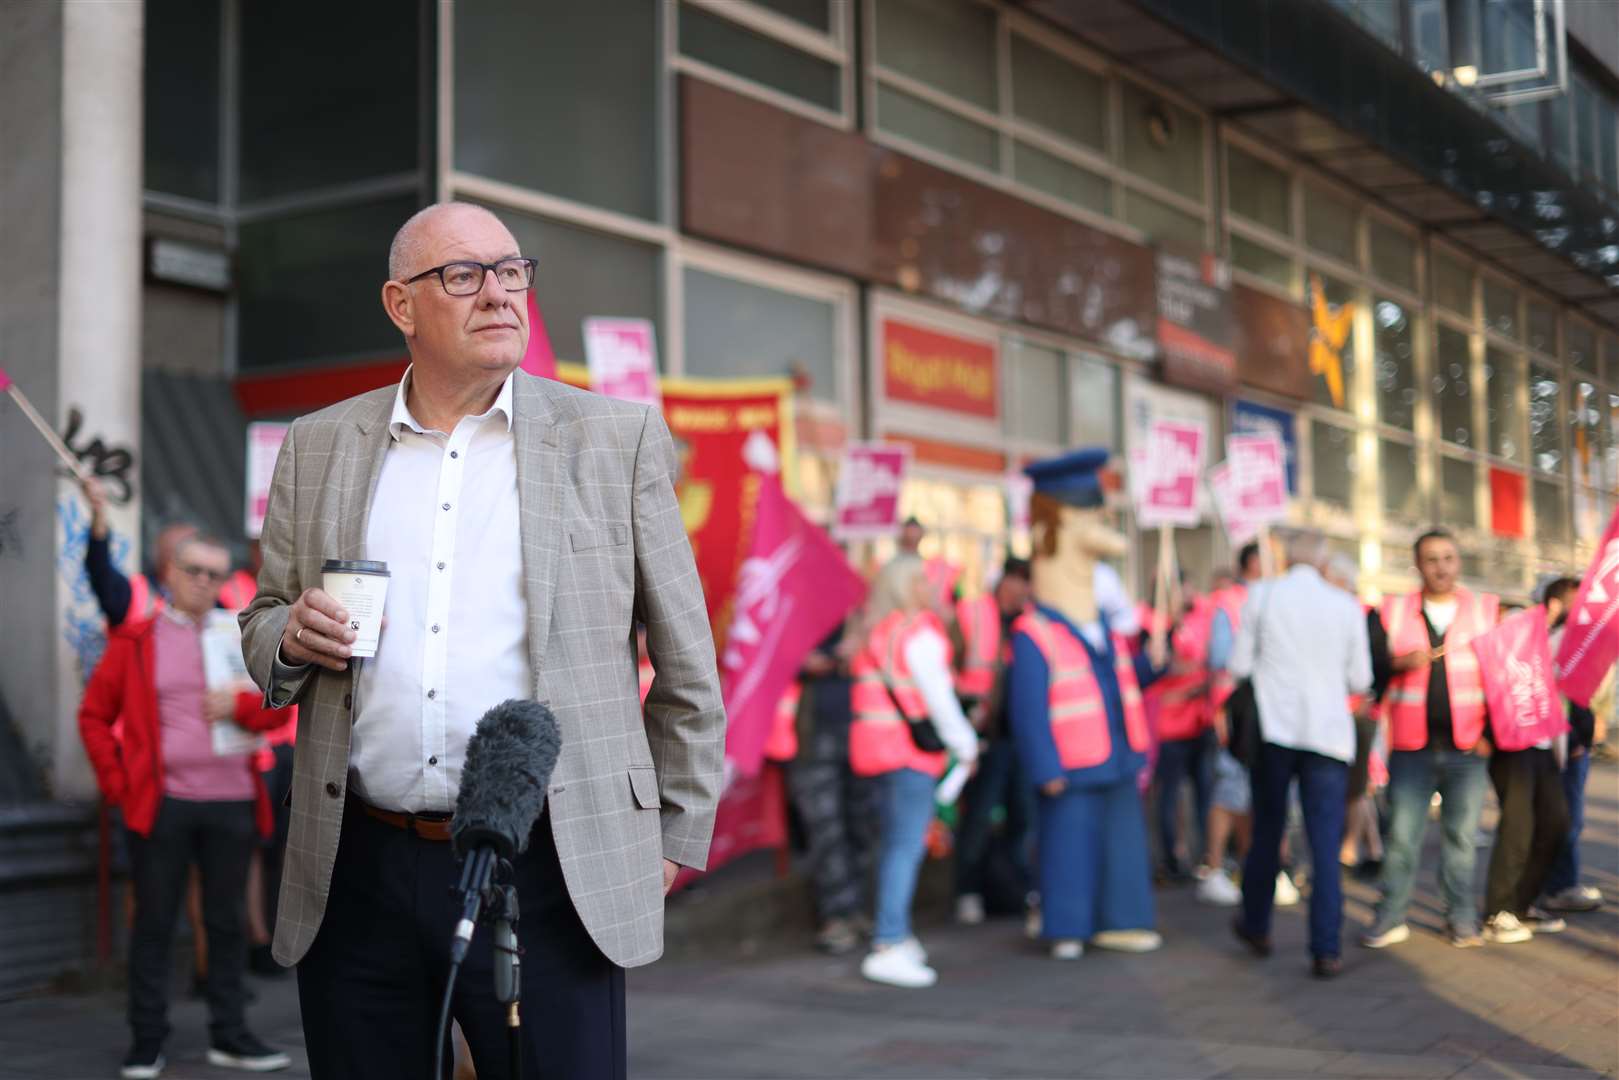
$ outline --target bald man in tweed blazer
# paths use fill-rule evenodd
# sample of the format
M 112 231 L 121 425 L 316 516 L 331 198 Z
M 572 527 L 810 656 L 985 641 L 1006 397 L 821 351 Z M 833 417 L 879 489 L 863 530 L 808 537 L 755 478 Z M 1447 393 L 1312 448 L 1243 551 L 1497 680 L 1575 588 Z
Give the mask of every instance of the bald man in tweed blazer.
M 384 305 L 411 345 L 414 364 L 404 383 L 363 394 L 293 423 L 275 469 L 264 530 L 258 595 L 241 617 L 248 668 L 273 701 L 300 705 L 289 839 L 273 947 L 280 963 L 297 964 L 313 1076 L 417 1075 L 412 1062 L 432 1058 L 426 1045 L 400 1049 L 396 1022 L 368 1034 L 368 1016 L 407 1021 L 444 986 L 432 956 L 435 915 L 414 929 L 408 922 L 412 888 L 428 896 L 436 880 L 415 878 L 418 856 L 453 879 L 448 844 L 436 839 L 451 803 L 425 812 L 418 793 L 450 790 L 430 779 L 401 786 L 384 725 L 395 724 L 400 745 L 413 745 L 426 713 L 392 686 L 375 685 L 364 702 L 335 600 L 318 591 L 325 559 L 375 560 L 378 547 L 430 541 L 378 530 L 371 510 L 386 499 L 424 499 L 421 521 L 441 521 L 435 491 L 402 488 L 385 477 L 425 452 L 437 478 L 513 467 L 516 505 L 479 510 L 481 531 L 515 515 L 520 567 L 454 566 L 455 582 L 511 574 L 521 596 L 489 596 L 514 609 L 518 640 L 526 639 L 526 696 L 548 703 L 562 728 L 562 751 L 548 791 L 548 809 L 518 867 L 525 969 L 552 967 L 536 988 L 559 1017 L 554 1031 L 536 1030 L 534 1075 L 622 1075 L 622 968 L 649 963 L 662 953 L 663 898 L 677 868 L 705 866 L 721 779 L 724 719 L 705 603 L 673 488 L 677 460 L 661 414 L 514 371 L 526 332 L 523 271 L 514 240 L 488 211 L 451 204 L 423 211 L 396 239 Z M 483 1016 L 476 944 L 458 984 L 456 1016 L 469 1038 L 480 1074 L 500 1075 L 490 1056 L 505 1053 L 499 1019 Z M 431 670 L 440 624 L 403 627 L 393 592 L 405 568 L 390 564 L 393 580 L 376 665 L 393 645 Z M 417 416 L 467 379 L 497 395 L 451 411 L 441 428 Z M 638 694 L 635 622 L 642 620 L 657 673 L 643 710 Z M 414 981 L 423 993 L 346 1012 L 369 985 Z M 399 888 L 397 930 L 379 930 L 392 915 L 373 916 L 372 880 Z M 387 942 L 409 951 L 427 939 L 426 959 L 398 968 Z M 344 943 L 322 934 L 341 898 Z M 474 617 L 445 625 L 446 636 L 480 634 Z M 435 548 L 418 569 L 425 578 L 446 569 Z M 558 985 L 582 987 L 577 1005 L 557 1004 Z M 379 790 L 404 809 L 370 805 L 362 797 Z M 605 977 L 607 1014 L 590 1002 Z M 373 733 L 364 751 L 350 737 L 356 730 Z M 481 679 L 462 651 L 460 673 Z M 459 542 L 499 544 L 473 531 Z M 539 1002 L 525 1013 L 525 1029 L 535 1026 Z M 463 701 L 477 686 L 451 687 Z

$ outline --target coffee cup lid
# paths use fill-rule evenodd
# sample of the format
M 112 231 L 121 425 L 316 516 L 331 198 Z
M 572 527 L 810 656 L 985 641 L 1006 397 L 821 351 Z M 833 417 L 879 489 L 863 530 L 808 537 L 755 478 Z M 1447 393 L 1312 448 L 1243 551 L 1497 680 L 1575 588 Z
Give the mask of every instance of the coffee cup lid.
M 322 568 L 322 573 L 350 573 L 369 574 L 390 577 L 386 562 L 378 561 L 348 560 L 329 560 L 324 561 Z

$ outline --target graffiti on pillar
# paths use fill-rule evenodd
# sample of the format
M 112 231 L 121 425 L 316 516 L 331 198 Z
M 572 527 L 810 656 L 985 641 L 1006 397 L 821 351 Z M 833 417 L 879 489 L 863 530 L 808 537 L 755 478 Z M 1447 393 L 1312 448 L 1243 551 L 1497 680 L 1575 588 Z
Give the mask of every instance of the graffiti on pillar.
M 62 636 L 79 661 L 81 679 L 87 679 L 105 649 L 106 637 L 105 622 L 85 568 L 85 557 L 90 537 L 90 516 L 77 492 L 67 492 L 58 498 L 56 509 L 61 538 L 57 561 L 57 573 L 68 589 L 63 614 Z M 129 539 L 114 533 L 110 535 L 109 552 L 113 566 L 125 574 L 129 574 L 132 545 Z
M 91 473 L 106 482 L 108 499 L 120 505 L 128 504 L 133 495 L 131 475 L 135 464 L 134 452 L 123 446 L 109 446 L 98 436 L 88 436 L 88 442 L 82 441 L 83 414 L 78 407 L 70 407 L 67 426 L 61 436 L 64 443 L 80 462 L 88 466 Z
M 21 511 L 19 507 L 14 506 L 0 511 L 0 557 L 22 558 L 23 554 L 21 532 L 19 526 Z

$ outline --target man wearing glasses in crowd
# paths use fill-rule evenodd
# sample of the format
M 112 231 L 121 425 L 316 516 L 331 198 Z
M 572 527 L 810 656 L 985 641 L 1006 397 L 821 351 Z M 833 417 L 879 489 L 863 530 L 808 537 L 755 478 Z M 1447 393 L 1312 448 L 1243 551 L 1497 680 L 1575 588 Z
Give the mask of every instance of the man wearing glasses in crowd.
M 210 1063 L 262 1072 L 288 1067 L 291 1059 L 260 1042 L 246 1027 L 244 975 L 247 947 L 243 903 L 249 862 L 258 836 L 268 835 L 272 823 L 266 790 L 249 754 L 215 754 L 212 726 L 230 721 L 249 731 L 266 731 L 286 722 L 286 710 L 264 708 L 259 691 L 251 684 L 209 688 L 201 634 L 230 570 L 230 555 L 221 541 L 193 535 L 176 548 L 163 573 L 168 600 L 154 615 L 138 615 L 110 630 L 107 650 L 88 682 L 78 718 L 82 739 L 106 803 L 122 809 L 131 844 L 135 918 L 131 937 L 128 1011 L 134 1042 L 120 1074 L 129 1080 L 150 1080 L 162 1072 L 173 934 L 192 864 L 199 866 L 210 967 L 205 989 L 210 1013 Z

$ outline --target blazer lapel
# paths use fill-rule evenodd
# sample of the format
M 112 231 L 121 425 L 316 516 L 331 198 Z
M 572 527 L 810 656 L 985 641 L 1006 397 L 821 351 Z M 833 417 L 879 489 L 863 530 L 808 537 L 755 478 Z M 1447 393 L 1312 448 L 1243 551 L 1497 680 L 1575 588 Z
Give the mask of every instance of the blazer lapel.
M 371 507 L 384 459 L 391 441 L 388 420 L 392 413 L 394 396 L 390 394 L 367 403 L 354 422 L 358 433 L 357 443 L 345 454 L 341 493 L 338 502 L 341 512 L 338 524 L 338 552 L 330 556 L 347 560 L 365 559 L 364 546 Z
M 557 407 L 542 380 L 519 371 L 514 374 L 514 434 L 518 488 L 520 528 L 531 669 L 537 693 L 546 650 L 560 543 L 561 448 L 557 431 Z

